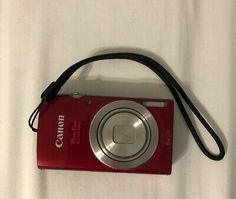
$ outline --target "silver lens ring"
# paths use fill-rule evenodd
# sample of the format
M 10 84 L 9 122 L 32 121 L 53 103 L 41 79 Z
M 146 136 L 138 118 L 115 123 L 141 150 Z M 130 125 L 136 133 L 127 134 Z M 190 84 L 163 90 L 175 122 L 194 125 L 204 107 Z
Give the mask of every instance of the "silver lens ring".
M 142 105 L 132 101 L 124 100 L 119 100 L 110 103 L 100 109 L 94 117 L 91 123 L 89 133 L 90 145 L 95 155 L 101 162 L 114 169 L 130 169 L 138 166 L 149 160 L 155 151 L 158 143 L 158 136 L 159 138 L 158 127 L 156 121 L 150 112 Z

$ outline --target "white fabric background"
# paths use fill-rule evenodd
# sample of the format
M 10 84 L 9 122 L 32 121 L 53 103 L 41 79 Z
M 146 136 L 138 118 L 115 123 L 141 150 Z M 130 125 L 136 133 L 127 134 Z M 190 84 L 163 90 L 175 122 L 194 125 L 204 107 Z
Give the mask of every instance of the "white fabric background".
M 230 199 L 236 198 L 236 174 L 235 170 L 236 160 L 235 134 L 236 124 L 235 88 L 236 64 L 236 34 L 235 23 L 236 3 L 232 0 L 217 1 L 171 0 L 163 0 L 157 1 L 151 0 L 101 1 L 75 0 L 40 1 L 32 0 L 2 0 L 0 18 L 1 31 L 0 56 L 0 198 L 53 198 L 57 199 L 70 198 L 128 198 L 143 199 L 186 198 L 197 199 L 201 198 Z M 174 159 L 172 176 L 104 173 L 73 171 L 38 170 L 36 163 L 36 134 L 31 133 L 27 125 L 27 120 L 30 114 L 39 101 L 40 92 L 62 72 L 69 66 L 83 58 L 104 52 L 114 52 L 120 50 L 139 52 L 153 57 L 163 63 L 179 80 L 194 102 L 212 123 L 227 147 L 227 152 L 223 161 L 215 162 L 205 157 L 200 151 L 189 132 L 177 108 L 175 112 L 174 143 Z M 145 97 L 172 97 L 165 86 L 154 74 L 144 67 L 129 61 L 106 61 L 90 65 L 74 75 L 72 80 L 63 88 L 63 92 L 80 91 L 88 94 Z M 210 149 L 217 152 L 217 148 L 208 136 L 203 136 Z M 204 134 L 203 128 L 199 126 L 200 131 Z

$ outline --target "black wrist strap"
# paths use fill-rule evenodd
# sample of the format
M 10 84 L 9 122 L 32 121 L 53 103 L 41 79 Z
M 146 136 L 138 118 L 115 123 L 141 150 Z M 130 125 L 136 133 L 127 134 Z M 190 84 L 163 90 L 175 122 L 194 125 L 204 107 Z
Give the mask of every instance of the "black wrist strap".
M 40 110 L 41 105 L 45 102 L 49 102 L 51 100 L 56 96 L 60 89 L 76 70 L 85 65 L 89 63 L 101 60 L 116 59 L 123 59 L 132 60 L 140 63 L 148 67 L 162 79 L 165 83 L 171 92 L 174 97 L 183 116 L 185 121 L 189 128 L 191 133 L 202 152 L 208 157 L 213 160 L 222 160 L 225 154 L 225 150 L 223 145 L 220 139 L 217 135 L 213 129 L 209 124 L 204 118 L 188 97 L 182 88 L 178 83 L 166 69 L 154 60 L 146 56 L 140 54 L 130 53 L 111 53 L 107 54 L 99 55 L 87 58 L 73 65 L 66 70 L 61 75 L 56 81 L 51 83 L 42 94 L 41 97 L 42 101 L 32 114 L 29 119 L 29 125 L 33 131 L 37 132 L 37 129 L 33 127 L 34 121 Z M 205 146 L 198 135 L 192 122 L 183 104 L 183 100 L 210 134 L 215 141 L 218 146 L 220 153 L 216 155 L 210 152 Z

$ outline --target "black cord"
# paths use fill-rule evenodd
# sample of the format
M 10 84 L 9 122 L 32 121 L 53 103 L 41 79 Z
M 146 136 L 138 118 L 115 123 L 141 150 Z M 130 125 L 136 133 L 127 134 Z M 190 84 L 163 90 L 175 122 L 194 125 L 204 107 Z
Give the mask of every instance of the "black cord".
M 208 157 L 213 160 L 222 160 L 225 154 L 225 150 L 223 145 L 220 139 L 217 135 L 213 129 L 193 104 L 186 94 L 182 88 L 178 83 L 166 69 L 154 60 L 146 56 L 140 54 L 132 53 L 109 53 L 111 54 L 106 54 L 90 57 L 79 62 L 73 65 L 63 72 L 59 78 L 54 82 L 53 81 L 41 95 L 42 100 L 41 105 L 45 101 L 49 101 L 56 96 L 60 89 L 73 73 L 81 67 L 89 63 L 101 60 L 116 59 L 126 59 L 135 61 L 140 63 L 148 67 L 160 77 L 165 83 L 173 95 L 182 114 L 186 123 L 188 126 L 196 142 L 203 153 Z M 216 155 L 210 152 L 205 146 L 201 140 L 183 104 L 182 98 L 202 124 L 214 139 L 218 146 L 220 153 Z M 38 131 L 33 126 L 34 121 L 40 109 L 40 104 L 32 114 L 29 120 L 29 124 L 32 130 Z
M 33 125 L 38 114 L 39 114 L 42 104 L 43 106 L 44 101 L 42 100 L 41 102 L 36 108 L 30 116 L 28 122 L 28 124 L 32 131 L 37 132 L 37 130 Z

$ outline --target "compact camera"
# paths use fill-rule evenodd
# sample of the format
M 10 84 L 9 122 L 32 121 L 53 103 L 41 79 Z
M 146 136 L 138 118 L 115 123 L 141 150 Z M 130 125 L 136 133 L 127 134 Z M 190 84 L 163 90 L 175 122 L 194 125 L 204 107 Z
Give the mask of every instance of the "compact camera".
M 76 70 L 87 64 L 101 60 L 106 60 L 123 59 L 135 61 L 148 67 L 163 80 L 173 95 L 194 139 L 203 153 L 209 158 L 216 161 L 222 160 L 225 155 L 225 150 L 222 142 L 214 130 L 201 114 L 175 79 L 166 69 L 153 59 L 144 55 L 133 53 L 122 52 L 118 53 L 111 53 L 93 56 L 82 60 L 72 65 L 61 74 L 56 81 L 51 82 L 41 95 L 41 101 L 29 117 L 28 124 L 32 131 L 37 132 L 37 159 L 38 167 L 42 169 L 59 169 L 82 170 L 114 172 L 142 173 L 159 174 L 170 174 L 172 165 L 173 125 L 173 119 L 174 105 L 173 100 L 165 99 L 148 99 L 98 96 L 90 96 L 77 94 L 67 95 L 57 95 L 61 88 Z M 216 143 L 219 149 L 219 154 L 215 154 L 208 150 L 208 149 L 201 140 L 191 120 L 183 102 L 203 125 Z M 35 119 L 39 115 L 38 129 L 34 125 Z
M 171 174 L 172 158 L 173 122 L 173 116 L 174 104 L 172 100 L 166 99 L 148 99 L 94 96 L 90 96 L 75 94 L 71 95 L 58 95 L 51 101 L 43 106 L 40 112 L 39 117 L 37 147 L 37 162 L 39 168 L 81 170 L 117 172 L 164 174 Z

